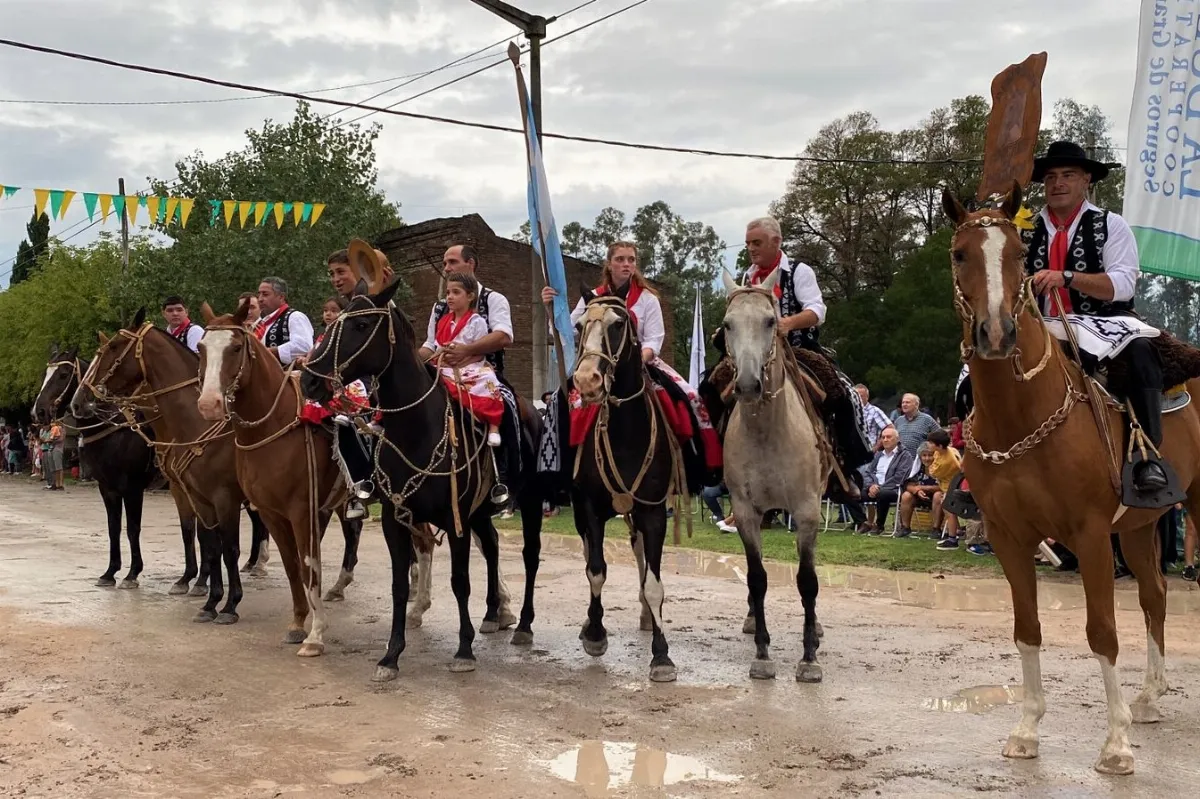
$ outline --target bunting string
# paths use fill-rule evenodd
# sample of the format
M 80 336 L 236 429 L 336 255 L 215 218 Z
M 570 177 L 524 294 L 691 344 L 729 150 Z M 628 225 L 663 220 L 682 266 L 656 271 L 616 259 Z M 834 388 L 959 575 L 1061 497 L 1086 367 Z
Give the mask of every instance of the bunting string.
M 48 208 L 51 219 L 63 219 L 75 196 L 81 196 L 90 222 L 99 213 L 103 224 L 112 213 L 119 220 L 124 213 L 132 224 L 136 224 L 140 210 L 145 209 L 144 224 L 164 226 L 174 224 L 186 227 L 196 201 L 191 198 L 154 195 L 128 195 L 39 188 L 27 189 L 0 183 L 0 200 L 7 200 L 20 191 L 27 190 L 33 192 L 35 213 L 39 218 Z M 281 202 L 250 200 L 210 200 L 209 224 L 214 227 L 221 219 L 231 229 L 237 221 L 239 228 L 263 226 L 272 218 L 280 229 L 290 220 L 295 227 L 315 225 L 327 207 L 325 203 Z

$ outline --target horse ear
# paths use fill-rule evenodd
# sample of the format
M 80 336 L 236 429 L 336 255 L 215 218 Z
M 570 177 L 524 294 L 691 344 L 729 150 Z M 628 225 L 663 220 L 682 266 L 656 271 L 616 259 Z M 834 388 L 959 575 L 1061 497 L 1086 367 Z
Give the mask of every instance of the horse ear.
M 59 350 L 59 345 L 57 341 L 50 343 L 48 350 L 48 360 L 54 360 L 58 354 Z
M 780 278 L 781 269 L 774 269 L 771 274 L 758 285 L 758 288 L 763 289 L 769 292 L 773 292 Z
M 206 325 L 211 323 L 216 316 L 209 304 L 205 300 L 200 307 L 202 317 L 204 320 Z M 240 304 L 246 304 L 244 300 Z
M 369 296 L 375 306 L 381 308 L 387 307 L 388 303 L 392 300 L 400 285 L 399 279 L 394 279 L 378 293 Z
M 737 285 L 734 279 L 727 270 L 723 269 L 722 272 L 722 280 L 724 288 L 727 294 L 732 294 L 737 289 Z
M 944 188 L 942 195 L 942 204 L 943 210 L 947 217 L 956 227 L 964 221 L 967 215 L 967 211 L 960 202 L 948 188 Z
M 382 290 L 385 282 L 382 278 L 382 265 L 376 251 L 364 240 L 355 238 L 351 241 L 348 247 L 348 254 L 351 267 L 357 278 L 367 285 L 367 294 Z
M 586 306 L 588 304 L 595 299 L 596 295 L 586 284 L 581 282 L 581 296 Z
M 1007 218 L 1014 219 L 1020 210 L 1022 199 L 1022 190 L 1019 183 L 1014 179 L 1012 188 L 1003 201 L 1000 208 Z
M 66 358 L 69 360 L 73 360 L 78 357 L 78 345 L 71 347 L 66 353 Z
M 233 315 L 232 321 L 240 327 L 244 325 L 249 313 L 249 303 L 248 299 L 240 301 Z
M 359 279 L 352 290 L 352 295 L 357 296 L 367 296 L 369 293 L 369 288 L 366 281 L 362 279 Z
M 108 344 L 110 339 L 103 331 L 98 330 L 97 333 L 99 342 L 102 347 Z
M 131 324 L 129 329 L 134 330 L 138 329 L 145 323 L 146 319 L 147 310 L 145 306 L 142 306 L 137 312 L 132 323 Z

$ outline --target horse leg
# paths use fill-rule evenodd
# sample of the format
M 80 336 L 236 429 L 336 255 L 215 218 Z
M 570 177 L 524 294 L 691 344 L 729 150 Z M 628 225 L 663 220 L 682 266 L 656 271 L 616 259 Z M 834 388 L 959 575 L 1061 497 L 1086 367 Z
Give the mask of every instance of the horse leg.
M 101 495 L 105 506 L 109 544 L 109 561 L 106 570 L 97 580 L 95 585 L 102 587 L 112 587 L 116 585 L 115 574 L 121 567 L 121 550 L 120 545 L 122 518 L 122 497 L 118 492 L 101 487 Z
M 799 513 L 792 511 L 796 527 L 796 543 L 799 559 L 796 580 L 804 611 L 803 646 L 804 650 L 802 660 L 797 664 L 796 681 L 808 683 L 817 683 L 823 680 L 823 670 L 817 659 L 817 653 L 820 643 L 820 632 L 815 607 L 819 589 L 819 580 L 815 571 L 814 552 L 820 516 L 819 498 L 815 508 L 805 508 Z
M 246 511 L 252 526 L 251 549 L 250 555 L 242 571 L 257 577 L 267 577 L 266 564 L 269 558 L 269 547 L 270 537 L 267 527 L 258 511 L 247 506 Z
M 301 577 L 312 618 L 309 635 L 302 644 L 297 654 L 302 657 L 319 657 L 324 651 L 323 634 L 328 625 L 321 594 L 321 581 L 322 573 L 320 536 L 315 533 L 311 526 L 318 524 L 318 520 L 311 518 L 307 509 L 288 520 L 296 542 Z
M 193 622 L 211 622 L 217 617 L 216 607 L 224 597 L 223 579 L 221 573 L 222 541 L 222 532 L 218 521 L 218 526 L 214 528 L 204 528 L 200 535 L 201 541 L 200 545 L 201 555 L 208 568 L 208 578 L 207 601 L 193 618 Z
M 229 582 L 229 592 L 227 600 L 214 621 L 219 624 L 235 624 L 239 619 L 237 607 L 244 595 L 238 565 L 240 553 L 240 507 L 235 506 L 225 517 L 220 524 L 219 531 L 221 547 L 221 552 Z
M 344 552 L 342 564 L 338 579 L 332 587 L 325 594 L 324 601 L 344 601 L 344 590 L 352 583 L 354 578 L 353 573 L 358 561 L 358 549 L 362 527 L 362 520 L 346 520 L 339 511 L 339 520 L 344 540 Z
M 511 610 L 511 596 L 499 566 L 499 535 L 489 516 L 478 523 L 483 535 L 472 528 L 472 538 L 487 566 L 488 580 L 484 618 L 479 629 L 480 633 L 489 634 L 510 628 L 518 622 Z
M 470 539 L 464 535 L 457 535 L 452 532 L 447 534 L 447 538 L 451 553 L 451 585 L 458 605 L 459 615 L 459 645 L 450 667 L 451 672 L 464 672 L 475 671 L 476 659 L 472 649 L 475 631 L 470 619 L 469 608 L 470 586 L 469 561 L 471 546 Z M 488 581 L 491 589 L 492 580 Z
M 607 633 L 603 625 L 602 589 L 606 580 L 607 570 L 604 555 L 604 523 L 597 516 L 590 500 L 581 492 L 574 492 L 572 504 L 576 527 L 584 543 L 586 561 L 585 572 L 590 586 L 590 601 L 588 611 L 588 619 L 581 630 L 580 637 L 584 651 L 595 658 L 604 655 L 608 645 Z
M 409 569 L 413 548 L 413 540 L 410 528 L 401 524 L 395 519 L 393 506 L 384 500 L 381 523 L 384 538 L 387 544 L 392 568 L 392 624 L 387 649 L 384 655 L 378 662 L 372 681 L 385 682 L 398 678 L 398 658 L 406 647 L 405 632 L 406 619 L 405 614 L 409 591 Z
M 144 494 L 140 486 L 129 489 L 124 499 L 126 528 L 126 533 L 129 543 L 131 555 L 130 570 L 119 586 L 123 589 L 138 588 L 138 579 L 144 567 L 140 544 L 140 538 L 143 509 Z
M 1127 563 L 1137 580 L 1139 589 L 1139 601 L 1144 613 L 1147 636 L 1147 668 L 1142 689 L 1129 707 L 1134 723 L 1155 723 L 1162 719 L 1156 704 L 1157 699 L 1166 693 L 1168 687 L 1164 667 L 1164 627 L 1166 607 L 1166 581 L 1160 570 L 1159 538 L 1154 525 L 1139 530 L 1120 533 L 1120 544 Z
M 412 536 L 410 531 L 409 553 L 411 558 L 415 552 L 415 561 L 408 567 L 406 601 L 413 601 L 413 607 L 408 611 L 407 624 L 415 629 L 423 625 L 423 613 L 431 607 L 432 575 L 432 566 L 434 543 L 432 539 L 421 536 Z M 414 601 L 411 595 L 414 582 L 416 586 L 416 596 Z M 412 574 L 413 568 L 417 569 L 415 580 Z
M 188 596 L 207 596 L 211 570 L 211 561 L 207 548 L 211 543 L 216 541 L 215 532 L 213 537 L 204 536 L 202 527 L 197 518 L 196 527 L 197 544 L 199 551 L 199 568 L 196 581 L 188 592 Z
M 520 496 L 518 501 L 521 513 L 523 542 L 522 556 L 525 570 L 525 588 L 520 620 L 514 632 L 510 643 L 514 645 L 531 645 L 533 641 L 532 624 L 534 620 L 534 594 L 536 578 L 540 561 L 542 518 L 542 499 L 539 492 L 527 486 Z
M 654 682 L 674 682 L 678 671 L 669 656 L 669 648 L 663 629 L 662 607 L 665 599 L 665 593 L 661 578 L 661 559 L 666 536 L 666 504 L 654 506 L 635 508 L 632 515 L 645 558 L 645 567 L 641 575 L 640 585 L 642 600 L 649 608 L 652 625 L 652 656 L 650 672 L 650 680 Z
M 1105 523 L 1091 538 L 1085 537 L 1089 528 L 1083 527 L 1076 553 L 1079 560 L 1081 577 L 1084 585 L 1087 614 L 1086 628 L 1089 645 L 1100 666 L 1108 707 L 1108 734 L 1095 767 L 1101 774 L 1126 775 L 1133 773 L 1134 762 L 1128 736 L 1132 715 L 1122 695 L 1119 677 L 1115 668 L 1119 648 L 1115 625 L 1114 564 L 1112 546 Z
M 761 513 L 754 508 L 748 498 L 744 501 L 731 500 L 734 507 L 745 508 L 746 512 L 738 512 L 736 518 L 737 528 L 743 544 L 747 560 L 747 580 L 751 610 L 743 629 L 753 625 L 756 653 L 750 668 L 750 678 L 755 679 L 774 679 L 776 675 L 775 665 L 771 659 L 769 651 L 770 637 L 765 621 L 765 598 L 767 587 L 767 575 L 762 560 Z
M 653 631 L 654 627 L 653 616 L 645 594 L 645 585 L 647 570 L 645 554 L 645 536 L 639 534 L 636 527 L 631 533 L 631 546 L 633 550 L 639 571 L 639 600 L 640 606 L 639 631 Z
M 190 581 L 196 577 L 198 570 L 195 548 L 197 528 L 197 522 L 194 516 L 190 517 L 180 515 L 180 527 L 185 559 L 185 570 L 182 576 L 169 589 L 169 595 L 182 595 L 188 592 Z

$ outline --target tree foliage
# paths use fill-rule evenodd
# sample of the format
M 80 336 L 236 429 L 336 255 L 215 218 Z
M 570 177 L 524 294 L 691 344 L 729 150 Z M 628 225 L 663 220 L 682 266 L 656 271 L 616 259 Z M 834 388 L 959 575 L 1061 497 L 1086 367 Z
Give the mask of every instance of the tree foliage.
M 43 212 L 39 217 L 35 211 L 26 227 L 28 237 L 19 244 L 16 258 L 10 277 L 10 285 L 17 284 L 29 278 L 37 268 L 39 260 L 47 256 L 48 248 L 50 220 L 48 215 Z

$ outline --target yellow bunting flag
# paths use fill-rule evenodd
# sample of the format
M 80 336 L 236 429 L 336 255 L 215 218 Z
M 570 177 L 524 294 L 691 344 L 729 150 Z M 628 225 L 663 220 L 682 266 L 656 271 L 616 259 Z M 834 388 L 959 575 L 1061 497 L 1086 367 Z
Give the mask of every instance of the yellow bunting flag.
M 232 219 L 237 207 L 237 202 L 233 200 L 226 200 L 222 202 L 224 217 L 227 227 L 230 228 L 232 224 Z
M 34 191 L 35 202 L 34 206 L 35 212 L 35 216 L 39 218 L 43 213 L 49 198 L 49 190 L 35 188 Z
M 260 225 L 262 224 L 265 218 L 267 210 L 267 203 L 261 201 L 255 203 L 254 210 L 254 218 L 255 224 Z
M 168 197 L 166 202 L 165 219 L 166 223 L 170 224 L 175 217 L 177 209 L 179 205 L 179 198 L 172 197 Z
M 107 217 L 111 211 L 113 198 L 111 194 L 99 194 L 98 198 L 102 216 L 102 222 L 106 221 Z
M 59 219 L 65 218 L 69 206 L 74 196 L 76 196 L 76 192 L 71 190 L 64 190 L 61 203 Z
M 298 227 L 300 224 L 302 219 L 304 207 L 305 204 L 301 202 L 296 202 L 293 206 L 293 216 L 294 224 Z
M 315 225 L 326 206 L 326 204 L 320 203 L 313 204 L 310 220 L 310 226 Z
M 254 203 L 250 201 L 239 201 L 239 212 L 241 227 L 244 228 L 246 223 L 252 212 Z
M 182 227 L 186 227 L 189 217 L 194 205 L 194 200 L 186 198 L 179 198 L 179 207 L 180 223 Z
M 157 195 L 149 195 L 146 199 L 146 203 L 150 218 L 150 223 L 153 224 L 157 222 L 159 215 L 160 197 Z
M 139 197 L 135 195 L 131 196 L 127 195 L 125 198 L 125 210 L 129 220 L 130 225 L 136 224 L 137 213 L 139 208 Z
M 284 203 L 276 203 L 274 206 L 274 217 L 277 224 L 277 228 L 282 228 L 284 221 Z

